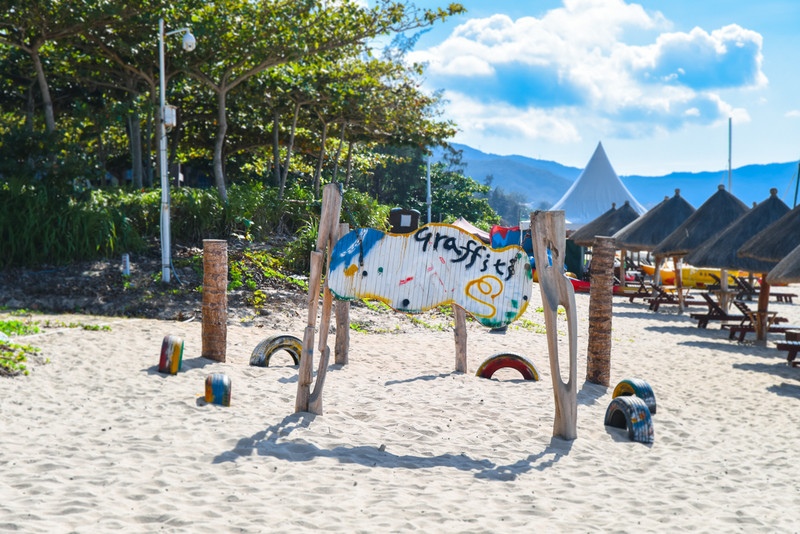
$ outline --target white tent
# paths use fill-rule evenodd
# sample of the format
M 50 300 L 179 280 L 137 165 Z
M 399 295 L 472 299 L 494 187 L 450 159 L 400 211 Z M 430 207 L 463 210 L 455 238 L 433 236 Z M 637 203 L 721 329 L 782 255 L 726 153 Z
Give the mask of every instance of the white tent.
M 621 207 L 625 201 L 629 201 L 630 205 L 638 214 L 643 214 L 646 210 L 633 196 L 624 185 L 612 167 L 600 141 L 595 151 L 582 173 L 560 200 L 550 210 L 565 210 L 565 217 L 571 222 L 566 226 L 570 229 L 576 229 L 595 219 L 610 209 L 613 203 Z

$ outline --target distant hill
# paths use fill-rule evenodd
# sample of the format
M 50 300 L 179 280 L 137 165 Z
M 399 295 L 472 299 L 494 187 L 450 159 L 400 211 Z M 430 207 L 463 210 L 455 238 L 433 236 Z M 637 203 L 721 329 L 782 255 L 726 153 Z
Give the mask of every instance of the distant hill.
M 462 151 L 462 160 L 466 165 L 466 174 L 482 184 L 488 175 L 494 176 L 492 186 L 501 188 L 507 192 L 513 191 L 522 194 L 533 207 L 543 202 L 555 204 L 584 169 L 561 165 L 556 162 L 536 159 L 518 155 L 504 156 L 482 152 L 466 145 L 452 144 L 454 148 Z M 719 184 L 728 185 L 727 169 L 713 172 L 688 173 L 684 172 L 652 177 L 636 175 L 621 176 L 622 181 L 639 202 L 649 209 L 667 196 L 672 196 L 676 188 L 681 190 L 681 195 L 696 208 L 715 192 Z M 797 162 L 750 165 L 732 169 L 732 193 L 748 205 L 768 199 L 770 187 L 778 188 L 778 196 L 792 208 L 794 193 L 794 179 L 798 166 Z M 434 161 L 442 161 L 442 151 L 434 151 Z M 786 192 L 791 184 L 791 191 Z

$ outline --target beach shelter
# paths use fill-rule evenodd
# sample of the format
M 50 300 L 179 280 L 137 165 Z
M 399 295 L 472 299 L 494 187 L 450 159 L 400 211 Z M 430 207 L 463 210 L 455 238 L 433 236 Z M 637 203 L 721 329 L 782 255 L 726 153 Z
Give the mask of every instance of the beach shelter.
M 590 247 L 597 236 L 612 236 L 623 227 L 637 219 L 640 215 L 627 200 L 619 209 L 612 203 L 612 208 L 574 232 L 568 239 L 581 246 Z
M 616 203 L 621 206 L 627 200 L 633 209 L 640 214 L 645 212 L 645 208 L 636 200 L 620 179 L 614 170 L 600 142 L 584 170 L 560 200 L 550 210 L 563 210 L 568 221 L 567 229 L 576 229 L 594 220 L 607 211 L 609 205 Z
M 772 188 L 768 198 L 753 208 L 746 212 L 719 234 L 709 239 L 684 257 L 686 262 L 697 267 L 717 268 L 723 269 L 721 280 L 727 283 L 727 275 L 724 270 L 746 271 L 752 273 L 762 273 L 762 279 L 777 263 L 750 258 L 740 257 L 737 252 L 743 243 L 790 211 L 789 207 L 777 197 L 777 189 Z M 759 317 L 766 317 L 769 292 L 768 284 L 762 284 L 759 300 Z M 757 340 L 766 339 L 766 322 L 758 321 Z M 723 306 L 727 306 L 727 294 L 723 286 L 720 301 Z
M 628 250 L 651 251 L 662 241 L 695 212 L 695 208 L 680 196 L 680 190 L 675 188 L 675 195 L 671 198 L 667 197 L 660 203 L 621 229 L 613 236 L 618 247 Z M 660 268 L 661 262 L 656 257 L 656 271 L 654 277 L 657 283 L 660 278 Z
M 741 256 L 767 261 L 780 261 L 800 245 L 800 204 L 779 219 L 752 237 L 743 244 L 737 253 Z
M 715 237 L 749 209 L 743 202 L 725 190 L 722 184 L 715 193 L 689 217 L 661 242 L 653 248 L 652 253 L 657 256 L 664 257 L 672 257 L 675 265 L 675 280 L 678 287 L 680 305 L 678 309 L 682 310 L 683 295 L 681 291 L 680 259 L 709 239 Z
M 490 236 L 488 232 L 479 228 L 475 226 L 464 218 L 460 216 L 457 220 L 452 223 L 452 225 L 464 230 L 480 239 L 484 244 L 490 244 Z
M 660 203 L 618 231 L 613 236 L 618 247 L 630 250 L 651 251 L 662 241 L 695 212 L 695 208 L 680 196 L 680 190 L 676 189 L 673 198 L 666 198 Z
M 777 264 L 768 274 L 766 279 L 769 284 L 784 284 L 800 282 L 800 246 L 798 246 L 788 255 Z

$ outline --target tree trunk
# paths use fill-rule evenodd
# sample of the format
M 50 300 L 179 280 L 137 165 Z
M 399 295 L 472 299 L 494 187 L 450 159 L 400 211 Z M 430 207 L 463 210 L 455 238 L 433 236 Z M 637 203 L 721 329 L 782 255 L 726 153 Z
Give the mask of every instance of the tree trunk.
M 287 148 L 284 167 L 282 171 L 279 187 L 279 199 L 283 198 L 285 188 L 288 174 L 295 136 L 297 123 L 299 114 L 300 104 L 296 102 L 295 106 L 291 128 L 289 142 Z
M 34 132 L 34 124 L 35 106 L 35 102 L 33 94 L 33 85 L 29 85 L 27 92 L 27 103 L 25 119 L 25 127 L 27 132 L 32 133 Z
M 56 130 L 54 115 L 53 106 L 48 84 L 38 51 L 38 47 L 34 47 L 31 51 L 30 54 L 33 61 L 43 101 L 47 131 L 52 132 Z
M 324 160 L 325 154 L 325 145 L 329 123 L 323 123 L 323 127 L 320 151 L 319 158 L 316 169 L 314 179 L 314 184 L 315 198 L 320 198 L 320 187 L 322 168 Z
M 346 122 L 342 127 L 342 129 L 337 150 L 336 155 L 334 159 L 334 166 L 332 176 L 332 182 L 336 183 L 337 179 L 339 161 L 341 155 L 345 133 L 347 126 Z
M 135 189 L 140 190 L 143 186 L 142 138 L 140 120 L 137 106 L 133 103 L 132 113 L 129 117 L 129 139 L 131 151 L 132 163 L 132 182 Z
M 148 187 L 152 188 L 154 172 L 152 161 L 153 147 L 153 134 L 154 114 L 147 113 L 146 117 L 145 132 L 143 139 L 144 146 L 143 151 L 147 156 L 143 158 L 144 170 L 144 175 L 146 179 Z
M 218 123 L 217 135 L 214 146 L 213 165 L 216 186 L 223 203 L 227 203 L 228 199 L 226 188 L 225 180 L 223 156 L 223 150 L 227 128 L 226 107 L 226 90 L 221 90 L 217 92 L 218 100 L 218 115 L 217 119 Z
M 587 381 L 608 387 L 610 383 L 610 370 L 611 348 L 613 276 L 614 264 L 614 238 L 598 236 L 595 240 L 592 249 L 589 320 L 589 335 L 587 351 Z
M 281 178 L 280 165 L 279 135 L 279 113 L 277 107 L 273 111 L 273 163 L 274 167 L 273 172 L 275 184 L 276 187 L 280 187 Z
M 757 320 L 756 325 L 756 334 L 757 344 L 764 346 L 766 343 L 769 323 L 768 318 L 768 306 L 770 290 L 770 284 L 766 281 L 767 273 L 761 273 L 761 284 L 758 299 L 758 310 L 756 316 Z
M 349 187 L 350 179 L 351 181 L 352 167 L 352 161 L 353 143 L 352 139 L 348 144 L 347 167 L 345 183 L 345 188 Z

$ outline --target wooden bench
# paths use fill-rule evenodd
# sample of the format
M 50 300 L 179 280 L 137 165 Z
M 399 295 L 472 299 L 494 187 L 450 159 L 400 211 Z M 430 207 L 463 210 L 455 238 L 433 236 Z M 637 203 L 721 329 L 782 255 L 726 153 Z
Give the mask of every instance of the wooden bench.
M 744 341 L 746 334 L 751 332 L 755 332 L 755 325 L 751 324 L 723 324 L 721 329 L 729 330 L 729 339 L 733 340 L 738 334 L 738 341 L 740 342 Z M 800 329 L 800 325 L 788 325 L 780 324 L 782 325 L 773 324 L 768 326 L 767 333 L 784 333 L 788 330 L 796 329 Z
M 800 363 L 795 361 L 797 355 L 800 350 L 800 341 L 785 341 L 776 343 L 776 349 L 783 351 L 788 351 L 787 358 L 787 363 L 793 367 L 797 367 Z
M 662 305 L 678 305 L 679 303 L 678 294 L 667 292 L 663 287 L 652 285 L 653 288 L 656 292 L 656 296 L 647 298 L 643 300 L 649 304 L 649 308 L 653 311 L 658 311 L 658 308 Z M 703 300 L 697 299 L 687 294 L 684 298 L 683 305 L 687 307 L 700 305 L 707 306 L 707 303 Z

